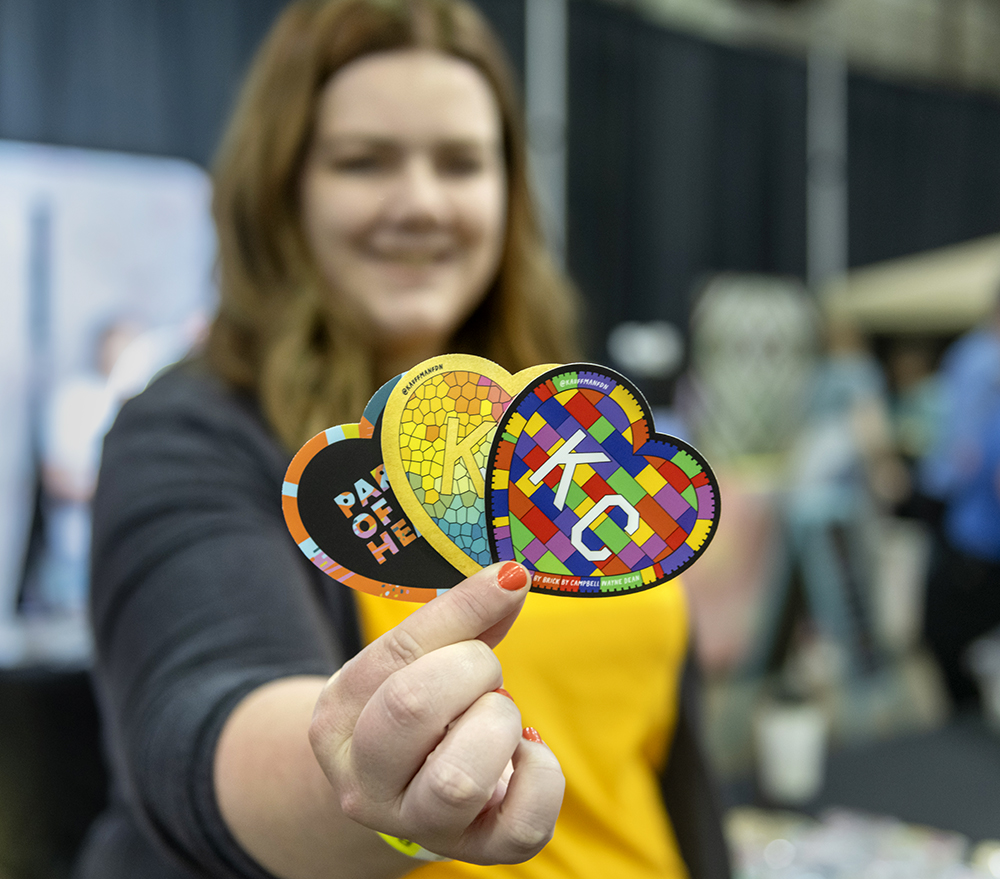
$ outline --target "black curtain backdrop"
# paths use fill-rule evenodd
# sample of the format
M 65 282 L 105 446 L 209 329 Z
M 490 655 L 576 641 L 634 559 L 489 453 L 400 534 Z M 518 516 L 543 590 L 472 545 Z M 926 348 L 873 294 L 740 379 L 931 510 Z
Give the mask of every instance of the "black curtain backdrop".
M 0 0 L 0 138 L 174 156 L 208 166 L 253 53 L 287 0 Z M 524 66 L 524 0 L 475 0 L 500 33 L 518 70 Z
M 592 305 L 592 327 L 607 327 L 625 319 L 663 318 L 684 324 L 690 290 L 702 274 L 723 269 L 802 274 L 805 268 L 805 66 L 780 56 L 726 48 L 663 30 L 606 5 L 575 3 L 570 25 L 569 190 L 568 238 L 571 269 Z
M 805 66 L 802 60 L 762 51 L 722 46 L 653 25 L 618 7 L 591 0 L 570 0 L 570 42 L 568 263 L 589 304 L 594 354 L 603 358 L 603 332 L 618 320 L 663 318 L 685 323 L 691 291 L 703 275 L 720 270 L 805 274 Z M 0 0 L 0 137 L 177 156 L 207 165 L 252 52 L 285 1 L 281 0 Z M 859 265 L 1000 231 L 1000 99 L 851 76 L 849 86 L 850 263 Z M 518 69 L 523 69 L 524 0 L 476 0 L 505 40 Z
M 594 0 L 576 0 L 570 20 L 569 261 L 575 277 L 588 296 L 598 354 L 603 330 L 623 319 L 663 318 L 685 324 L 691 294 L 703 276 L 725 269 L 804 276 L 806 255 L 805 60 L 766 52 L 718 45 L 669 31 Z M 852 73 L 848 85 L 849 262 L 857 266 L 1000 231 L 1000 99 L 886 82 Z

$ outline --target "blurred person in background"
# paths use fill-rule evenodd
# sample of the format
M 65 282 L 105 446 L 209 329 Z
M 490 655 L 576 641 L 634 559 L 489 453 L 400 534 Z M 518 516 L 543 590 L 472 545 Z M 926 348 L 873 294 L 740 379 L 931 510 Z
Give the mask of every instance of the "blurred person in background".
M 848 321 L 827 315 L 824 330 L 826 351 L 818 360 L 811 382 L 803 422 L 788 453 L 789 485 L 781 508 L 794 565 L 799 568 L 814 621 L 845 650 L 855 673 L 871 673 L 883 662 L 873 623 L 874 577 L 884 516 L 908 490 L 908 475 L 893 446 L 885 378 L 863 335 Z
M 182 358 L 203 336 L 204 320 L 198 313 L 182 324 L 145 328 L 140 321 L 127 317 L 113 317 L 96 335 L 93 365 L 71 373 L 56 383 L 46 402 L 41 441 L 41 463 L 44 545 L 37 562 L 29 565 L 21 605 L 27 614 L 82 615 L 87 603 L 92 500 L 97 480 L 103 440 L 123 402 L 141 391 L 159 371 Z
M 942 419 L 942 389 L 937 367 L 938 354 L 937 345 L 928 339 L 906 337 L 892 340 L 885 353 L 886 371 L 890 387 L 890 410 L 895 448 L 906 468 L 909 482 L 909 492 L 897 506 L 896 513 L 901 516 L 918 519 L 933 527 L 939 525 L 940 503 L 926 496 L 920 477 L 920 466 L 939 432 Z
M 971 642 L 1000 623 L 1000 290 L 986 321 L 960 338 L 946 351 L 940 369 L 941 414 L 938 433 L 920 467 L 922 490 L 941 504 L 940 521 L 927 584 L 924 627 L 924 639 L 939 663 L 948 692 L 957 706 L 978 704 L 978 689 L 966 666 L 965 653 Z
M 36 577 L 29 577 L 23 600 L 25 611 L 41 613 L 82 613 L 86 604 L 90 534 L 90 505 L 96 483 L 102 440 L 113 420 L 121 401 L 113 393 L 109 379 L 121 354 L 140 332 L 132 321 L 115 319 L 101 329 L 94 344 L 94 363 L 87 368 L 71 373 L 55 385 L 46 403 L 41 442 L 41 467 L 45 532 L 45 545 Z
M 576 357 L 576 300 L 541 243 L 528 192 L 524 136 L 506 63 L 480 15 L 461 0 L 330 0 L 289 5 L 259 52 L 216 162 L 214 212 L 220 240 L 221 300 L 204 355 L 169 371 L 124 407 L 107 439 L 95 507 L 92 614 L 97 653 L 94 671 L 114 783 L 111 806 L 90 833 L 76 877 L 395 877 L 420 867 L 426 877 L 723 877 L 730 873 L 718 810 L 699 743 L 686 602 L 678 581 L 620 598 L 589 601 L 528 594 L 529 574 L 513 561 L 488 567 L 421 608 L 351 591 L 312 566 L 287 534 L 280 507 L 281 484 L 292 454 L 317 431 L 355 420 L 379 385 L 429 356 L 456 350 L 487 356 L 509 370 Z

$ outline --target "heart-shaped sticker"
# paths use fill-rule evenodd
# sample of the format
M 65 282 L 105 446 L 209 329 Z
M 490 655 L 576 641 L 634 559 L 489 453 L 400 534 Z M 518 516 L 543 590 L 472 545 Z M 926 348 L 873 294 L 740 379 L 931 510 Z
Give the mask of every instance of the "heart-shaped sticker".
M 461 581 L 464 576 L 436 553 L 404 514 L 384 471 L 380 438 L 381 414 L 396 379 L 383 386 L 368 404 L 360 422 L 333 427 L 313 437 L 297 453 L 287 469 L 282 491 L 282 505 L 287 527 L 303 553 L 327 575 L 357 590 L 402 600 L 425 602 Z
M 638 389 L 615 371 L 588 363 L 553 368 L 527 384 L 507 407 L 496 433 L 488 468 L 487 512 L 491 550 L 496 560 L 515 559 L 533 572 L 533 591 L 584 596 L 629 593 L 654 586 L 678 575 L 704 551 L 715 532 L 720 510 L 719 486 L 707 462 L 693 447 L 674 437 L 652 433 L 649 408 Z
M 468 576 L 493 562 L 487 537 L 485 495 L 486 465 L 497 423 L 514 394 L 537 375 L 550 369 L 551 364 L 525 369 L 513 376 L 494 362 L 471 355 L 448 354 L 422 362 L 406 373 L 390 392 L 386 405 L 382 429 L 383 458 L 390 482 L 403 509 L 431 546 L 449 563 Z

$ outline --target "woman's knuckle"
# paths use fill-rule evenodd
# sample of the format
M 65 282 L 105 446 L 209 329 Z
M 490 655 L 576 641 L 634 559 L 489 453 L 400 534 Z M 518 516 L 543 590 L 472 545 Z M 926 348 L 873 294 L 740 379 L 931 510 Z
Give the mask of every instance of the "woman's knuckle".
M 513 819 L 508 826 L 508 837 L 510 845 L 517 851 L 525 855 L 531 855 L 540 850 L 551 838 L 553 834 L 553 828 L 548 825 L 541 825 L 525 819 Z
M 404 628 L 397 627 L 392 629 L 383 636 L 383 646 L 393 667 L 400 668 L 410 665 L 422 656 L 424 652 L 417 641 Z
M 448 807 L 461 809 L 485 801 L 489 793 L 469 772 L 451 763 L 438 760 L 429 772 L 428 785 L 433 796 Z
M 328 725 L 325 719 L 318 717 L 314 715 L 310 722 L 307 733 L 309 742 L 311 747 L 314 752 L 319 752 L 325 750 L 328 734 Z
M 339 802 L 340 808 L 343 814 L 350 819 L 361 823 L 365 817 L 366 811 L 366 800 L 361 791 L 352 786 L 348 786 L 341 789 L 339 793 Z
M 479 590 L 469 589 L 457 591 L 453 598 L 457 612 L 462 616 L 463 620 L 467 621 L 474 625 L 478 624 L 483 620 L 489 619 L 494 612 L 490 602 L 484 598 L 484 593 Z
M 425 687 L 418 681 L 405 680 L 397 676 L 388 678 L 382 688 L 382 701 L 388 715 L 395 725 L 404 729 L 423 725 L 428 719 L 433 709 Z
M 478 639 L 474 639 L 466 644 L 471 653 L 471 661 L 488 676 L 496 677 L 502 680 L 502 666 L 498 658 L 488 645 Z

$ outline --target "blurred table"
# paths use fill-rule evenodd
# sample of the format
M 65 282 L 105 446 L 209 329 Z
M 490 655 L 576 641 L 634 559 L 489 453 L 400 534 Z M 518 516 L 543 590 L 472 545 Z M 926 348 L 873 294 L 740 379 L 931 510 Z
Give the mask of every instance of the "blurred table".
M 990 729 L 978 714 L 962 714 L 935 730 L 900 735 L 893 738 L 834 749 L 829 756 L 824 787 L 817 799 L 795 810 L 814 816 L 836 807 L 895 817 L 905 822 L 961 833 L 972 842 L 1000 838 L 1000 734 Z M 763 806 L 752 779 L 742 779 L 723 785 L 724 800 L 728 806 L 752 805 Z

